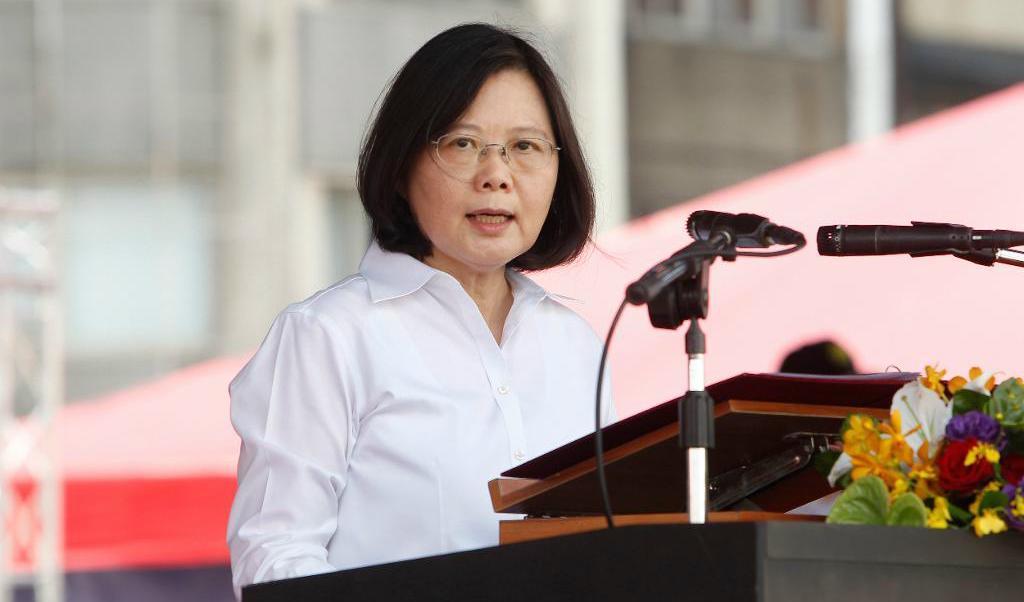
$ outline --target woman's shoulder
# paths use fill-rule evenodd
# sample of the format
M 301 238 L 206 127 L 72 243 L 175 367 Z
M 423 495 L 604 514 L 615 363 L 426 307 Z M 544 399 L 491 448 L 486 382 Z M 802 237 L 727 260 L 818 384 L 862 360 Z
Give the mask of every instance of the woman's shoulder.
M 550 332 L 558 331 L 575 343 L 585 342 L 600 345 L 602 340 L 592 325 L 580 312 L 583 308 L 583 302 L 573 298 L 549 292 L 539 305 L 539 318 L 545 322 L 544 327 L 545 331 Z
M 572 336 L 574 341 L 591 338 L 599 342 L 600 340 L 590 323 L 579 313 L 585 303 L 578 299 L 555 292 L 550 291 L 526 275 L 518 272 L 510 272 L 510 278 L 517 293 L 538 298 L 535 315 L 537 319 L 543 322 L 545 330 L 551 332 L 557 331 Z
M 281 311 L 280 317 L 285 317 L 298 315 L 333 326 L 341 327 L 358 324 L 366 318 L 372 307 L 369 290 L 365 277 L 358 273 L 344 278 L 300 301 L 292 303 Z

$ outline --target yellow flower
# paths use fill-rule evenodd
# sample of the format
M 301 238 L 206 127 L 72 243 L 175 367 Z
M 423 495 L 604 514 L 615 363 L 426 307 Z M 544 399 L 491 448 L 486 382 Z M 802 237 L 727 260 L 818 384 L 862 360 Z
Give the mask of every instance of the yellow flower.
M 925 375 L 919 379 L 923 387 L 934 391 L 941 399 L 946 400 L 945 387 L 942 382 L 942 378 L 946 375 L 946 370 L 937 370 L 937 368 L 932 366 L 925 366 Z
M 889 493 L 890 502 L 894 501 L 897 497 L 908 491 L 909 487 L 909 481 L 899 473 L 895 473 L 900 475 L 894 479 L 894 482 L 890 489 L 890 495 Z
M 851 416 L 849 426 L 844 435 L 844 450 L 849 457 L 852 465 L 851 478 L 857 480 L 865 476 L 872 475 L 880 477 L 895 496 L 910 489 L 911 483 L 903 468 L 913 462 L 913 450 L 905 438 L 917 430 L 919 426 L 906 433 L 901 432 L 901 417 L 898 411 L 893 410 L 890 421 L 877 423 L 871 417 L 856 415 Z
M 981 501 L 985 494 L 992 491 L 998 491 L 1000 487 L 998 482 L 993 480 L 988 483 L 976 496 L 974 501 L 969 505 L 969 510 L 971 514 L 978 515 Z
M 990 443 L 978 442 L 968 453 L 964 461 L 964 466 L 970 466 L 977 462 L 979 458 L 984 458 L 991 464 L 995 464 L 999 462 L 1000 456 L 999 451 Z
M 911 467 L 908 476 L 915 481 L 915 493 L 920 499 L 925 500 L 932 496 L 931 484 L 935 482 L 938 478 L 938 472 L 930 457 L 929 450 L 930 446 L 929 441 L 925 440 L 919 448 L 917 452 L 918 461 Z
M 1024 497 L 1018 492 L 1015 496 L 1010 505 L 1010 513 L 1015 517 L 1024 518 Z
M 1004 520 L 998 516 L 995 509 L 990 508 L 984 510 L 981 516 L 976 516 L 972 522 L 975 534 L 980 537 L 991 534 L 996 534 L 1007 530 L 1007 526 Z
M 874 421 L 871 417 L 860 415 L 852 415 L 850 418 L 849 428 L 845 432 L 843 437 L 844 441 L 844 449 L 852 447 L 860 449 L 870 449 L 876 447 L 879 437 Z
M 948 501 L 943 497 L 934 497 L 934 507 L 930 512 L 927 518 L 926 527 L 936 529 L 946 529 L 951 518 L 948 506 Z
M 890 423 L 882 422 L 878 430 L 890 438 L 882 440 L 879 447 L 879 455 L 881 459 L 889 464 L 895 464 L 899 462 L 911 464 L 913 460 L 913 450 L 904 438 L 921 429 L 920 424 L 906 433 L 901 433 L 901 414 L 895 408 L 890 415 Z

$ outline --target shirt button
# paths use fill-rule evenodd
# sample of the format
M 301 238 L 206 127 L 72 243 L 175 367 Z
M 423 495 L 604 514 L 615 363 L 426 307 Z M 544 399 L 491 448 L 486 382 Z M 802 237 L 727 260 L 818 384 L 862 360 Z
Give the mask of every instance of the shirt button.
M 525 456 L 525 455 L 523 451 L 521 450 L 516 450 L 513 455 L 514 459 L 518 461 L 524 460 Z
M 506 385 L 502 385 L 497 388 L 497 392 L 502 395 L 504 395 L 508 394 L 510 390 L 509 387 L 505 386 Z

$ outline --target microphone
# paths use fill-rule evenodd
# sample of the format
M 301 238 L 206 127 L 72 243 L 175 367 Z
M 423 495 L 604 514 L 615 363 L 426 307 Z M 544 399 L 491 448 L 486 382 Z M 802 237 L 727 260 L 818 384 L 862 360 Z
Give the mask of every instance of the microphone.
M 800 232 L 774 224 L 764 217 L 752 214 L 734 214 L 704 210 L 692 212 L 687 220 L 686 229 L 696 242 L 656 265 L 640 278 L 627 287 L 626 296 L 629 303 L 639 305 L 646 303 L 655 297 L 670 284 L 688 274 L 692 277 L 697 268 L 692 260 L 701 255 L 693 255 L 695 247 L 702 247 L 702 255 L 707 256 L 707 245 L 701 245 L 708 242 L 722 253 L 730 247 L 767 247 L 774 244 L 804 245 L 806 241 Z
M 961 225 L 921 222 L 911 222 L 912 226 L 860 225 L 833 225 L 820 227 L 816 235 L 819 255 L 832 256 L 854 256 L 899 254 L 922 255 L 968 253 L 984 250 L 1003 249 L 1024 244 L 1024 233 L 1006 230 L 977 230 Z
M 658 263 L 640 278 L 629 285 L 626 290 L 626 297 L 629 304 L 640 305 L 647 303 L 655 297 L 671 283 L 687 274 L 693 272 L 694 266 L 689 262 L 685 261 L 685 253 L 682 251 L 669 258 Z
M 717 233 L 724 233 L 737 248 L 763 248 L 776 244 L 799 245 L 806 241 L 800 232 L 772 223 L 768 218 L 748 213 L 734 214 L 704 210 L 699 210 L 691 214 L 687 221 L 686 227 L 689 234 L 696 240 L 708 240 Z

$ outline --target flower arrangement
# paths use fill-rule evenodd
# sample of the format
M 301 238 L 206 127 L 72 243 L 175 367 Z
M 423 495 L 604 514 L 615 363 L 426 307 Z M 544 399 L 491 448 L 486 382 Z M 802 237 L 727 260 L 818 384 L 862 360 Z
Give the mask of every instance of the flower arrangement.
M 1008 377 L 997 385 L 995 376 L 973 367 L 967 376 L 943 380 L 947 371 L 928 366 L 923 376 L 903 386 L 894 396 L 888 421 L 864 415 L 851 415 L 842 427 L 842 454 L 837 453 L 828 473 L 829 483 L 845 489 L 831 510 L 826 522 L 854 524 L 886 524 L 940 528 L 971 528 L 978 537 L 1014 529 L 1024 532 L 1024 379 Z

